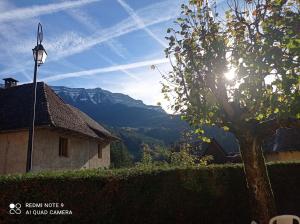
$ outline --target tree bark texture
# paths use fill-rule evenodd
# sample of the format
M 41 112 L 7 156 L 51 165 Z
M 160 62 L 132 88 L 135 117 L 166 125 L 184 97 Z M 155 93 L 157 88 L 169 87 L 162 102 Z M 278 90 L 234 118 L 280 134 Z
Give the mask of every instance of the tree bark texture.
M 276 215 L 276 209 L 275 200 L 269 178 L 262 150 L 262 140 L 258 137 L 254 137 L 250 135 L 246 137 L 244 136 L 239 138 L 240 144 L 240 149 L 242 158 L 244 165 L 244 170 L 246 178 L 248 190 L 250 195 L 250 203 L 253 216 L 252 220 L 258 221 L 259 224 L 268 224 L 270 219 Z

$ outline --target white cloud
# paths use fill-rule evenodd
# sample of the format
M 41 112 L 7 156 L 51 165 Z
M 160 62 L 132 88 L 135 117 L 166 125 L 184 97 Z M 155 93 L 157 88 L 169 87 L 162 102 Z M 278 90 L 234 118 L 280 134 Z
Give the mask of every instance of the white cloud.
M 141 79 L 139 77 L 124 69 L 120 69 L 120 71 L 132 78 L 137 81 Z M 107 62 L 113 66 L 117 66 L 115 62 L 112 61 L 112 60 L 101 54 L 97 53 L 97 55 Z
M 125 1 L 121 0 L 117 0 L 118 2 L 123 8 L 131 17 L 137 23 L 138 27 L 142 29 L 149 35 L 154 39 L 161 45 L 166 48 L 167 46 L 167 44 L 163 41 L 150 30 L 143 21 L 134 11 Z
M 60 74 L 49 77 L 42 79 L 42 81 L 49 82 L 57 81 L 63 79 L 75 77 L 90 76 L 102 73 L 106 73 L 110 72 L 128 70 L 143 67 L 150 66 L 154 64 L 160 64 L 169 63 L 169 59 L 165 58 L 161 58 L 163 59 L 159 59 L 144 61 L 128 64 L 110 66 L 110 67 L 99 68 L 75 72 Z
M 93 47 L 102 43 L 107 43 L 111 46 L 118 48 L 119 54 L 122 55 L 122 49 L 117 46 L 114 45 L 113 39 L 150 26 L 170 20 L 179 14 L 178 2 L 173 0 L 168 0 L 157 3 L 148 6 L 138 10 L 134 13 L 143 20 L 143 26 L 137 26 L 135 20 L 130 17 L 108 28 L 99 30 L 92 35 L 88 36 L 83 36 L 83 35 L 73 31 L 68 31 L 56 36 L 50 37 L 44 37 L 44 44 L 49 56 L 47 62 L 59 60 L 66 57 L 81 53 Z M 31 49 L 33 45 L 32 39 L 24 38 L 21 44 L 17 39 L 14 41 L 10 39 L 9 44 L 14 47 L 10 49 L 12 53 L 20 54 L 27 54 L 29 49 Z M 83 14 L 76 18 L 84 23 L 89 23 L 90 19 Z M 2 31 L 0 26 L 1 33 L 10 33 L 8 32 L 3 32 L 10 29 L 9 27 L 5 27 Z M 13 36 L 19 37 L 16 32 Z M 90 26 L 92 28 L 94 24 L 93 22 Z M 17 11 L 17 9 L 9 11 Z
M 26 33 L 29 27 L 36 26 L 38 22 L 34 19 L 20 20 L 16 21 L 12 23 L 4 23 L 0 22 L 0 58 L 2 70 L 0 72 L 0 77 L 6 78 L 7 77 L 16 76 L 16 74 L 22 75 L 24 79 L 28 81 L 32 80 L 32 79 L 26 70 L 26 65 L 29 65 L 28 59 L 28 54 L 30 59 L 32 59 L 32 55 L 31 53 L 32 45 L 27 51 L 27 55 L 23 54 L 18 54 L 16 51 L 16 46 L 20 43 L 24 43 L 20 40 L 26 40 Z M 0 0 L 0 15 L 5 12 L 9 11 L 13 11 L 15 8 L 11 1 Z M 31 64 L 33 60 L 30 60 Z M 29 67 L 32 69 L 32 66 Z M 34 43 L 34 39 L 32 42 Z
M 75 20 L 87 28 L 90 32 L 95 33 L 97 33 L 100 32 L 98 31 L 103 29 L 96 21 L 96 20 L 91 17 L 86 13 L 83 10 L 74 9 L 66 11 L 66 13 L 69 15 Z M 112 51 L 120 57 L 124 59 L 125 59 L 127 52 L 126 48 L 119 42 L 117 40 L 111 39 L 109 40 L 107 40 L 106 44 L 109 46 Z
M 82 37 L 80 43 L 76 44 L 70 48 L 66 47 L 62 47 L 63 51 L 57 51 L 53 52 L 54 58 L 48 60 L 56 60 L 76 54 L 80 53 L 89 49 L 96 45 L 100 44 L 129 33 L 157 24 L 170 20 L 178 15 L 179 11 L 177 6 L 178 2 L 169 0 L 162 2 L 156 3 L 139 10 L 135 13 L 141 18 L 143 18 L 144 24 L 143 26 L 137 26 L 135 21 L 131 17 L 124 20 L 110 27 L 97 32 L 93 35 L 86 37 Z M 55 46 L 55 41 L 51 41 Z M 70 39 L 70 42 L 74 41 Z
M 67 13 L 68 14 L 74 19 L 78 22 L 83 25 L 90 31 L 94 33 L 97 33 L 98 31 L 103 29 L 98 23 L 87 14 L 82 11 L 83 10 L 74 9 L 72 10 L 68 10 Z M 106 43 L 113 52 L 120 57 L 124 59 L 126 58 L 127 53 L 128 53 L 126 48 L 118 41 L 113 39 L 109 39 Z M 99 53 L 97 53 L 97 55 L 112 65 L 116 65 L 114 62 L 105 56 Z M 138 81 L 138 77 L 125 70 L 121 71 L 126 74 L 130 77 Z
M 36 17 L 26 19 L 25 16 L 23 20 L 11 21 L 8 23 L 0 23 L 0 41 L 5 44 L 0 45 L 1 54 L 0 55 L 0 61 L 2 61 L 4 66 L 0 75 L 5 73 L 14 74 L 21 73 L 27 81 L 29 78 L 28 73 L 31 77 L 32 57 L 30 50 L 34 45 L 34 39 L 32 39 L 32 32 L 28 33 L 28 27 L 33 27 L 35 28 L 38 21 Z M 71 30 L 52 37 L 48 35 L 45 37 L 43 43 L 48 53 L 47 63 L 51 64 L 51 61 L 61 61 L 74 54 L 80 53 L 102 43 L 110 43 L 119 49 L 120 54 L 122 54 L 122 49 L 120 49 L 118 45 L 114 45 L 113 39 L 137 30 L 141 29 L 131 17 L 130 17 L 108 28 L 98 31 L 93 35 L 89 36 L 85 36 L 77 32 Z M 178 2 L 173 0 L 168 0 L 149 5 L 135 12 L 143 20 L 145 27 L 167 21 L 177 16 L 179 12 L 179 10 L 177 6 Z M 17 9 L 8 1 L 0 1 L 0 11 L 13 13 L 22 13 L 22 10 L 29 10 L 29 8 Z M 43 12 L 37 13 L 38 9 L 33 7 L 33 12 L 29 15 L 33 16 Z M 62 3 L 57 3 L 56 10 L 63 10 Z M 67 8 L 65 4 L 64 10 L 68 9 L 67 12 L 75 8 Z M 7 51 L 7 46 L 11 46 L 8 53 Z M 122 71 L 129 75 L 129 71 Z M 41 7 L 45 7 L 50 5 L 38 6 Z M 13 59 L 18 55 L 17 60 Z M 2 13 L 0 18 L 4 18 Z M 130 76 L 134 78 L 135 76 L 131 74 Z M 50 4 L 51 8 L 54 4 Z M 87 20 L 90 18 L 82 18 Z M 23 41 L 19 41 L 21 37 Z M 152 56 L 147 58 L 152 59 Z M 62 2 L 66 4 L 67 2 Z
M 29 7 L 23 8 L 14 9 L 7 11 L 2 11 L 0 15 L 0 22 L 6 22 L 11 21 L 22 20 L 35 17 L 46 14 L 49 14 L 68 9 L 73 8 L 80 7 L 91 3 L 101 1 L 99 0 L 77 0 L 75 1 L 67 1 L 59 3 L 56 3 L 44 5 L 37 5 Z

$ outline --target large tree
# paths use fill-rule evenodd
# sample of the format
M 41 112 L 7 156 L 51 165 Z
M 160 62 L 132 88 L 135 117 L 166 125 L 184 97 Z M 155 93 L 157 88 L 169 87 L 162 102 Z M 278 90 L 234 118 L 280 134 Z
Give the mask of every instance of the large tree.
M 181 16 L 176 21 L 176 26 L 168 30 L 169 47 L 165 51 L 170 60 L 173 68 L 171 73 L 164 75 L 165 80 L 163 90 L 167 97 L 172 97 L 173 109 L 177 112 L 196 129 L 196 133 L 206 136 L 201 127 L 208 125 L 216 125 L 233 132 L 238 139 L 253 210 L 253 218 L 264 224 L 268 223 L 269 219 L 276 214 L 275 201 L 268 175 L 262 151 L 263 140 L 274 134 L 279 127 L 299 126 L 300 110 L 300 71 L 299 67 L 300 32 L 299 2 L 295 0 L 234 0 L 228 2 L 228 11 L 223 15 L 218 15 L 217 3 L 200 0 L 191 0 L 188 5 L 181 5 L 182 11 Z

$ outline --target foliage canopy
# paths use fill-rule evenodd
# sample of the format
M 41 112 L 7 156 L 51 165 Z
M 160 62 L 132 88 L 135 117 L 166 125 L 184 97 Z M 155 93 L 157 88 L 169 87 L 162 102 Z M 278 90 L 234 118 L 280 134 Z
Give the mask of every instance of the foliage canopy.
M 201 126 L 206 124 L 222 126 L 225 130 L 232 129 L 237 130 L 246 123 L 258 124 L 271 119 L 284 119 L 288 117 L 300 118 L 300 70 L 299 66 L 300 40 L 300 27 L 299 2 L 295 0 L 249 0 L 244 2 L 235 0 L 228 2 L 228 11 L 223 15 L 219 15 L 216 9 L 216 2 L 193 0 L 187 5 L 181 5 L 181 15 L 176 21 L 176 27 L 168 29 L 169 46 L 165 51 L 172 64 L 173 71 L 163 77 L 166 81 L 163 86 L 163 91 L 167 97 L 173 96 L 174 103 L 172 109 L 183 115 L 182 117 L 192 125 L 198 128 L 198 134 L 203 134 Z M 229 72 L 233 75 L 229 81 L 224 75 Z

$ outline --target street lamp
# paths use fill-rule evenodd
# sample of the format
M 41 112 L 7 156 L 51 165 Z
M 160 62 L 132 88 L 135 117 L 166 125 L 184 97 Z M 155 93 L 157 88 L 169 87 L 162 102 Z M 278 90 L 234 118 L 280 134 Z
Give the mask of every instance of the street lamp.
M 33 50 L 33 57 L 35 62 L 34 71 L 34 75 L 32 89 L 32 100 L 31 102 L 33 103 L 32 114 L 31 118 L 32 118 L 29 130 L 28 146 L 27 155 L 26 172 L 29 172 L 32 168 L 32 157 L 34 142 L 34 129 L 35 119 L 36 99 L 36 94 L 37 84 L 36 80 L 37 72 L 39 66 L 44 63 L 47 56 L 47 54 L 42 44 L 41 44 L 43 40 L 43 33 L 42 26 L 39 22 L 37 32 L 37 40 L 35 48 Z
M 47 53 L 44 48 L 42 44 L 38 44 L 33 50 L 33 56 L 35 61 L 37 61 L 37 65 L 39 66 L 45 62 L 47 55 Z

